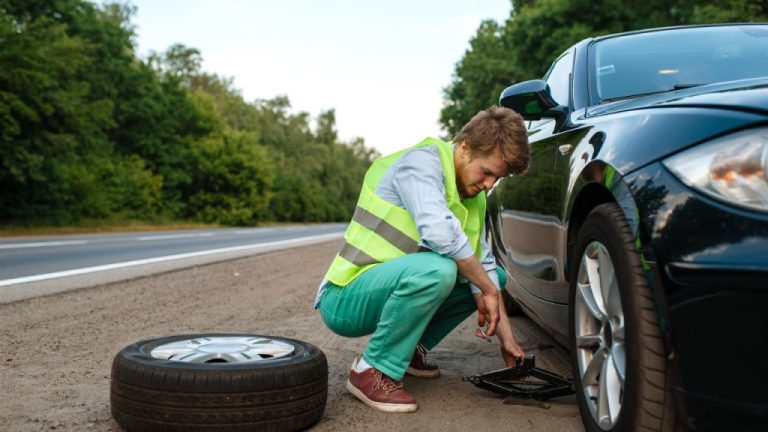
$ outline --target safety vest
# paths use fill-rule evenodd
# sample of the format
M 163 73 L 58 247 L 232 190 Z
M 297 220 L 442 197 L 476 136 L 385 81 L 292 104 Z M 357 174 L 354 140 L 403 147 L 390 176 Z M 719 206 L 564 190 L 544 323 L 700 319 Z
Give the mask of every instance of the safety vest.
M 366 173 L 361 191 L 353 217 L 344 235 L 345 243 L 334 259 L 325 277 L 329 281 L 338 286 L 346 286 L 361 274 L 379 264 L 405 255 L 423 250 L 419 245 L 420 239 L 415 222 L 407 211 L 382 199 L 374 194 L 382 177 L 389 168 L 407 152 L 413 149 L 428 146 L 437 146 L 444 176 L 447 205 L 459 222 L 478 258 L 481 257 L 480 237 L 484 229 L 484 220 L 486 205 L 485 191 L 472 198 L 461 201 L 456 184 L 452 143 L 428 138 L 418 144 L 388 156 L 376 159 Z

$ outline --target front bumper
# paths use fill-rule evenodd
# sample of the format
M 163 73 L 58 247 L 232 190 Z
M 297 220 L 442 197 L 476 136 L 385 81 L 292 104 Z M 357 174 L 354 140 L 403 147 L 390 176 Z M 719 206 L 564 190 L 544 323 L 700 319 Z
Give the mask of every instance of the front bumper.
M 768 430 L 768 214 L 734 208 L 697 193 L 686 187 L 660 164 L 656 163 L 626 177 L 640 213 L 640 239 L 646 250 L 651 251 L 656 277 L 654 293 L 665 330 L 675 396 L 681 420 L 695 430 Z
M 702 292 L 686 301 L 670 307 L 670 327 L 673 350 L 672 358 L 675 396 L 681 411 L 681 420 L 696 430 L 716 430 L 763 431 L 768 430 L 768 319 L 768 294 L 742 290 L 724 289 Z M 679 288 L 694 291 L 703 291 L 695 287 Z

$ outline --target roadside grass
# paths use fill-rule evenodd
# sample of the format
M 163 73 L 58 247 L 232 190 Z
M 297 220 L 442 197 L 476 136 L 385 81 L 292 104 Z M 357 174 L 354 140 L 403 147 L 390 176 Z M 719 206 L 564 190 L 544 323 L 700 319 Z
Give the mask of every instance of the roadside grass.
M 72 225 L 38 224 L 23 225 L 13 224 L 0 226 L 0 237 L 23 236 L 52 235 L 80 234 L 103 233 L 148 231 L 221 228 L 223 226 L 216 224 L 205 224 L 188 221 L 168 220 L 157 220 L 147 221 L 141 220 L 108 219 L 104 220 L 85 220 Z

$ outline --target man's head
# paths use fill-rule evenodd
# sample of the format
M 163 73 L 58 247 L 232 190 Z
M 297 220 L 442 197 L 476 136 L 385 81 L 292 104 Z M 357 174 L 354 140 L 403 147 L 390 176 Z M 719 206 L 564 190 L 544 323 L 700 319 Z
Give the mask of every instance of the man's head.
M 455 144 L 454 159 L 457 187 L 462 199 L 473 197 L 483 190 L 489 190 L 498 179 L 509 174 L 521 175 L 527 170 L 530 160 L 527 133 L 521 116 L 508 108 L 492 107 L 478 113 L 467 123 L 453 140 Z

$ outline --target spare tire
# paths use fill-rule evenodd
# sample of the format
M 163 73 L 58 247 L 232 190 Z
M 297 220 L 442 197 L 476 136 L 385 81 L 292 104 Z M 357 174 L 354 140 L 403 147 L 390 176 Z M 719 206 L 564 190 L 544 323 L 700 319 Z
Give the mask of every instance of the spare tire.
M 277 337 L 248 334 L 188 334 L 144 340 L 126 347 L 117 354 L 112 365 L 110 401 L 112 414 L 117 423 L 127 431 L 184 431 L 195 430 L 236 431 L 256 430 L 287 431 L 302 430 L 317 422 L 322 416 L 327 398 L 328 367 L 325 355 L 319 348 L 301 341 Z

